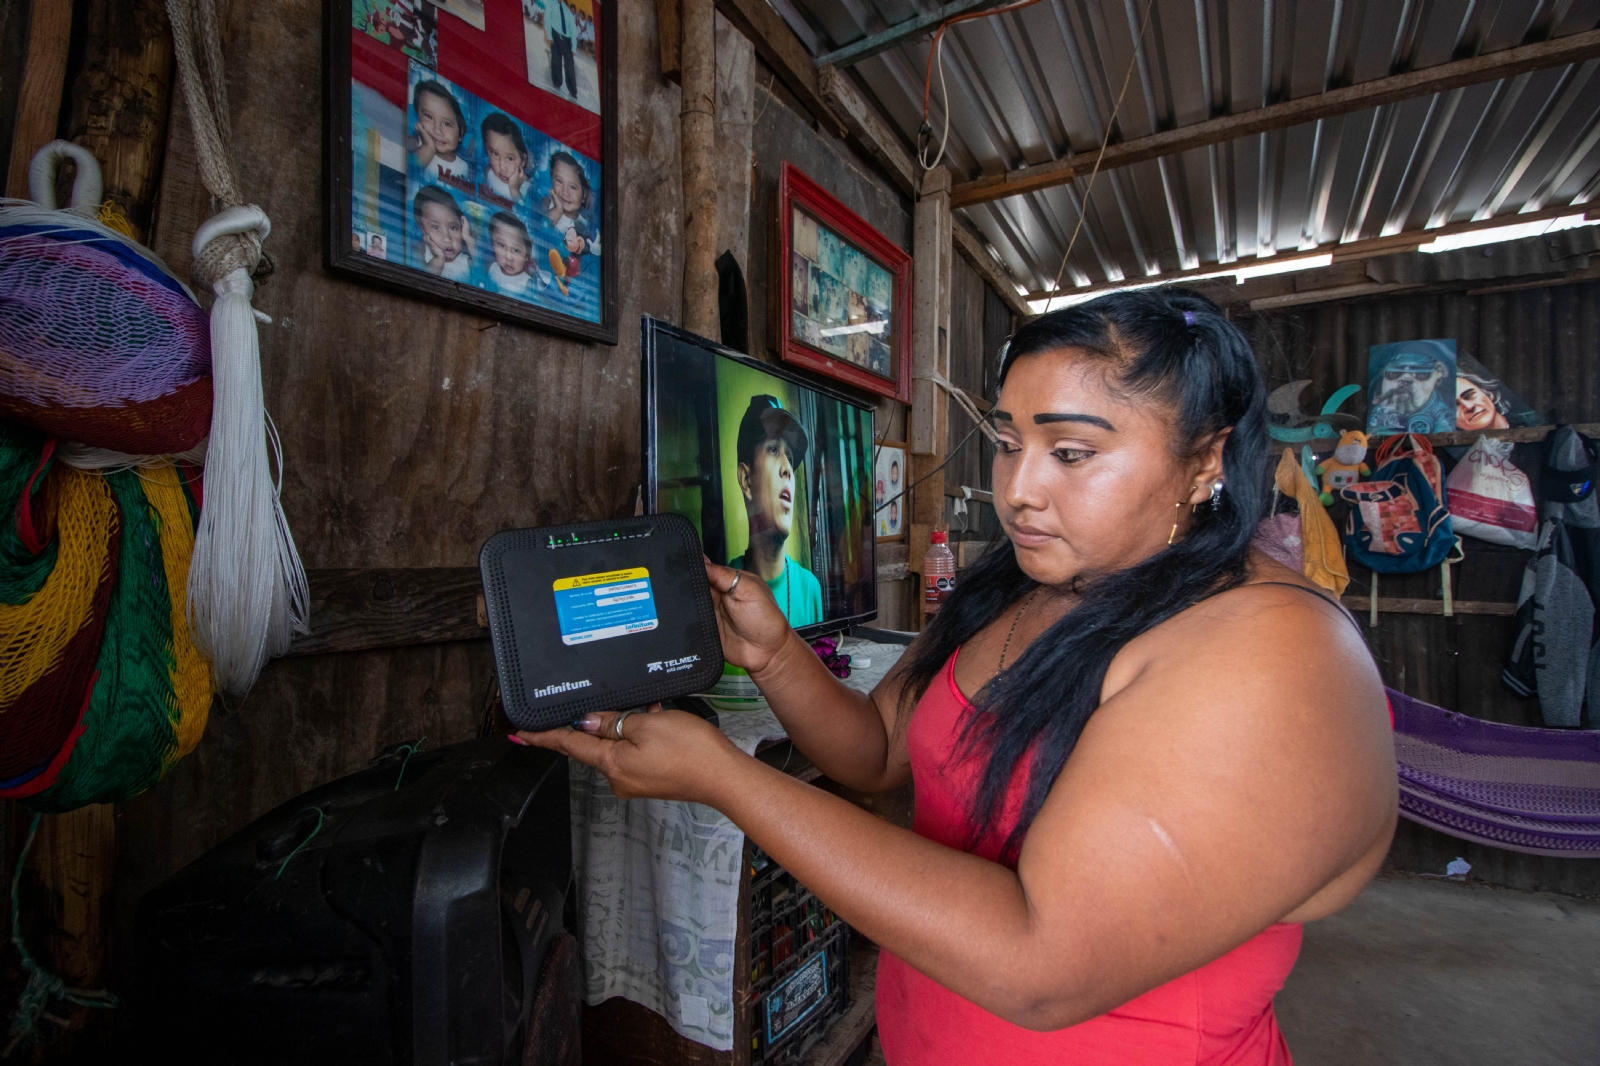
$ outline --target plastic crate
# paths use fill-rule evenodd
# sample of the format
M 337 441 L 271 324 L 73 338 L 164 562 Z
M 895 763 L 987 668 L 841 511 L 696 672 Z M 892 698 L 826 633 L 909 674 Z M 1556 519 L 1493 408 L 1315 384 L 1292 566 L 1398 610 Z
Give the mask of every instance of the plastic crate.
M 752 1009 L 752 1066 L 791 1066 L 801 1060 L 807 1051 L 849 1007 L 849 927 L 788 873 L 757 850 L 753 864 L 751 911 Z

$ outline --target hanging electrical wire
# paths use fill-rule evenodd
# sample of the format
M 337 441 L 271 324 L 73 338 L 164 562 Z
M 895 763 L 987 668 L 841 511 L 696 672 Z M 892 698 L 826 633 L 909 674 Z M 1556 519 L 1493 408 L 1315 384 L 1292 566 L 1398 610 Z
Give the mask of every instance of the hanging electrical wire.
M 924 171 L 932 170 L 942 161 L 947 147 L 950 123 L 949 99 L 942 60 L 942 39 L 947 29 L 961 22 L 985 18 L 1023 9 L 1037 4 L 1041 0 L 1019 0 L 1014 3 L 955 16 L 940 23 L 934 31 L 925 72 L 924 96 L 922 106 L 922 120 L 918 136 L 918 162 Z M 938 153 L 930 163 L 927 159 L 927 151 L 931 148 L 933 131 L 929 119 L 932 76 L 936 65 L 939 73 L 944 120 Z
M 1082 208 L 1050 289 L 1050 294 L 1046 302 L 1045 313 L 1050 312 L 1052 303 L 1060 289 L 1060 282 L 1077 239 L 1086 221 L 1086 216 L 1091 204 L 1092 191 L 1101 163 L 1109 144 L 1120 108 L 1129 87 L 1152 10 L 1153 0 L 1146 0 L 1138 35 L 1133 43 L 1133 51 L 1124 80 L 1105 127 L 1105 132 L 1085 189 Z

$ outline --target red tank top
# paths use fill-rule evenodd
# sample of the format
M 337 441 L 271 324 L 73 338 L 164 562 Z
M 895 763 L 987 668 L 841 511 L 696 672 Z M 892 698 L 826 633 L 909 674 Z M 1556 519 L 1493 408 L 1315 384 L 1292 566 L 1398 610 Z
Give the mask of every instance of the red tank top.
M 1007 1022 L 934 982 L 886 951 L 880 954 L 876 988 L 877 1024 L 887 1066 L 1001 1066 L 1126 1066 L 1291 1066 L 1290 1055 L 1271 1004 L 1293 966 L 1301 945 L 1301 925 L 1279 923 L 1201 968 L 1152 990 L 1103 1015 L 1062 1030 L 1038 1033 Z M 908 751 L 915 784 L 914 832 L 947 846 L 965 850 L 969 836 L 968 801 L 979 780 L 981 761 L 954 759 L 962 717 L 973 709 L 955 685 L 955 655 L 918 704 L 908 729 Z M 973 852 L 994 862 L 1022 807 L 1024 774 L 1019 773 L 1011 782 L 1001 826 L 981 840 Z

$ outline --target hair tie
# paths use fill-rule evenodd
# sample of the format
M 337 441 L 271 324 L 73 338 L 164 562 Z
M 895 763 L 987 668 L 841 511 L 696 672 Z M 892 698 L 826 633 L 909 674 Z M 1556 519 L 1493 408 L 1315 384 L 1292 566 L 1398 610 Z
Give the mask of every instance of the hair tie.
M 1185 310 L 1187 311 L 1182 312 L 1185 324 L 1191 327 L 1195 325 L 1196 321 L 1194 312 Z

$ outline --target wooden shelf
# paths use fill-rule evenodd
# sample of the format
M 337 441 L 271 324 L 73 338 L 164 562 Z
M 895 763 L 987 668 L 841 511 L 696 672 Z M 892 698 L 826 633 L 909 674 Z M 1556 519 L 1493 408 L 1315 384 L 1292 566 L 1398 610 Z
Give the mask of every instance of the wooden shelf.
M 1421 615 L 1443 615 L 1443 601 L 1432 599 L 1385 598 L 1380 596 L 1378 602 L 1379 613 L 1391 613 Z M 1476 601 L 1454 601 L 1453 610 L 1456 615 L 1479 615 L 1510 616 L 1515 615 L 1516 603 Z M 1371 602 L 1368 596 L 1344 596 L 1341 601 L 1353 614 L 1364 615 L 1370 611 Z
M 1475 443 L 1480 436 L 1517 443 L 1528 443 L 1542 441 L 1556 426 L 1547 425 L 1495 430 L 1471 431 L 1456 431 L 1421 435 L 1436 447 L 1466 446 Z M 1315 452 L 1331 452 L 1337 442 L 1337 438 L 1317 438 L 1310 441 L 1298 442 L 1272 441 L 1274 450 L 1279 445 L 1296 449 L 1303 444 L 1309 444 Z M 1591 437 L 1600 436 L 1600 423 L 1572 424 L 1578 432 Z M 1372 437 L 1375 447 L 1387 437 Z

